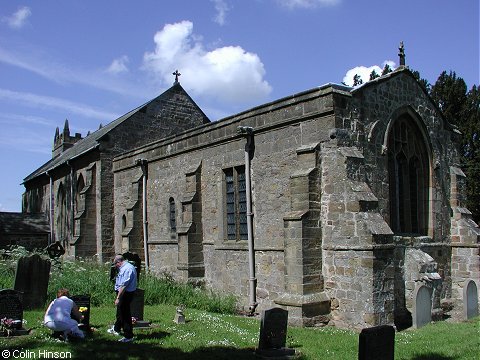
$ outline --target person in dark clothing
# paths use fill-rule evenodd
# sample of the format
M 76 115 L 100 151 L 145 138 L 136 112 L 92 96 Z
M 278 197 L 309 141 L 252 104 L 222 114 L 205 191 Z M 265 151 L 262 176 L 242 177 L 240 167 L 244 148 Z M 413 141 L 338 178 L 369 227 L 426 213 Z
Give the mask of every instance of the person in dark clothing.
M 133 327 L 130 306 L 133 299 L 134 293 L 137 288 L 137 274 L 134 266 L 124 259 L 122 255 L 116 255 L 114 259 L 114 266 L 119 270 L 115 280 L 115 286 L 116 298 L 114 302 L 116 309 L 116 320 L 114 326 L 108 330 L 109 333 L 118 335 L 122 329 L 124 337 L 119 340 L 121 342 L 129 342 L 133 341 Z

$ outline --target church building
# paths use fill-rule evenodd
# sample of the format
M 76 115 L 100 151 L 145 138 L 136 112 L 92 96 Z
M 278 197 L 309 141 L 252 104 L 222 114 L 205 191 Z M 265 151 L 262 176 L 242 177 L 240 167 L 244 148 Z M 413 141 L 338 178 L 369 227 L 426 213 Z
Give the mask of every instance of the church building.
M 478 288 L 480 276 L 480 231 L 465 206 L 465 176 L 460 167 L 460 133 L 442 117 L 441 113 L 407 67 L 401 66 L 394 71 L 355 88 L 333 84 L 328 84 L 271 102 L 215 122 L 210 122 L 177 81 L 165 93 L 87 136 L 70 136 L 67 122 L 62 133 L 56 132 L 52 159 L 26 178 L 23 211 L 27 213 L 45 212 L 51 224 L 51 239 L 64 243 L 69 256 L 95 256 L 106 262 L 114 253 L 129 251 L 138 253 L 149 271 L 158 274 L 168 274 L 177 280 L 202 285 L 217 292 L 235 294 L 246 311 L 255 312 L 277 306 L 288 309 L 290 323 L 305 326 L 330 324 L 341 328 L 358 328 L 394 323 L 398 329 L 416 325 L 416 297 L 426 295 L 429 315 L 434 320 L 462 314 L 464 286 L 472 281 Z

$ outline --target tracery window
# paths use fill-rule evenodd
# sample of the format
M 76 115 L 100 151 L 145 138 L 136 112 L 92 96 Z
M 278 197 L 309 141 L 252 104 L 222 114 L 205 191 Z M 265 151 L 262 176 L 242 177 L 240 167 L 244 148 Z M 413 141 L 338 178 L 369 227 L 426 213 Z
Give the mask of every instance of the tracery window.
M 395 233 L 405 233 L 421 235 L 427 235 L 428 227 L 429 175 L 429 165 L 427 149 L 419 128 L 410 116 L 402 116 L 394 122 L 388 138 L 388 155 L 390 202 L 390 226 Z
M 224 170 L 225 188 L 225 200 L 226 232 L 227 240 L 247 240 L 248 236 L 247 231 L 246 196 L 246 186 L 245 169 L 244 165 L 239 167 L 231 168 Z

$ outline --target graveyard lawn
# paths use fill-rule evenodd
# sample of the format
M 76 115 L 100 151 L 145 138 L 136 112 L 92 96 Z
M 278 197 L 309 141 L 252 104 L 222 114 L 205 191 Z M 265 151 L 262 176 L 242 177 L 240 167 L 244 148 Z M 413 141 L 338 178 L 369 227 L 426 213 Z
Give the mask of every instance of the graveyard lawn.
M 24 311 L 25 329 L 32 329 L 30 335 L 6 338 L 0 338 L 0 349 L 11 351 L 17 349 L 38 355 L 40 351 L 50 351 L 65 354 L 71 354 L 72 359 L 179 359 L 255 359 L 254 350 L 258 345 L 260 325 L 259 318 L 248 318 L 230 315 L 223 315 L 186 308 L 184 312 L 186 324 L 175 324 L 176 307 L 168 305 L 145 306 L 145 319 L 153 322 L 149 330 L 135 330 L 135 342 L 129 344 L 119 343 L 118 338 L 105 332 L 113 323 L 114 315 L 113 303 L 111 307 L 91 307 L 90 325 L 94 329 L 85 340 L 72 341 L 65 343 L 52 338 L 49 330 L 42 326 L 43 310 Z M 395 360 L 463 360 L 478 359 L 480 347 L 480 317 L 467 322 L 459 323 L 441 322 L 427 325 L 417 330 L 407 330 L 395 334 Z M 299 355 L 298 359 L 347 360 L 358 359 L 359 333 L 331 328 L 298 328 L 288 327 L 287 332 L 286 346 L 295 349 Z

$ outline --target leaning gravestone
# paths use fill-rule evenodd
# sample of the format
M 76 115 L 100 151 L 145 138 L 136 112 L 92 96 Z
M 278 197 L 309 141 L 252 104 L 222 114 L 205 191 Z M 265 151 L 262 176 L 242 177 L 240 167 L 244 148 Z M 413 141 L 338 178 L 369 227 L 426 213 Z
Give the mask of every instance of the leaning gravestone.
M 478 316 L 478 294 L 476 282 L 470 279 L 466 281 L 466 285 L 464 287 L 463 292 L 464 314 L 464 318 L 467 320 L 472 318 Z
M 14 289 L 23 293 L 23 305 L 24 309 L 29 309 L 44 308 L 47 297 L 47 293 L 50 269 L 51 264 L 49 260 L 44 260 L 37 254 L 32 255 L 32 256 L 20 258 L 17 264 L 15 279 Z
M 0 291 L 0 319 L 12 320 L 12 335 L 22 335 L 28 333 L 28 331 L 22 328 L 23 322 L 23 313 L 22 294 L 15 290 L 5 289 Z
M 286 348 L 286 339 L 288 319 L 288 311 L 280 308 L 275 308 L 262 311 L 261 317 L 260 330 L 259 344 L 256 350 L 256 355 L 262 358 L 288 359 L 293 358 L 295 354 L 295 350 L 290 348 Z
M 79 321 L 79 328 L 84 331 L 90 331 L 90 312 L 91 306 L 90 304 L 91 300 L 91 296 L 89 295 L 77 295 L 69 297 L 74 301 L 74 303 L 78 306 L 79 310 L 84 317 L 83 319 Z
M 358 360 L 394 360 L 394 348 L 395 330 L 392 326 L 384 325 L 363 329 L 362 330 L 359 336 L 359 343 Z
M 421 284 L 414 292 L 414 303 L 412 321 L 413 319 L 413 327 L 418 328 L 430 323 L 432 320 L 432 314 L 431 316 L 432 309 L 431 292 L 429 288 Z

